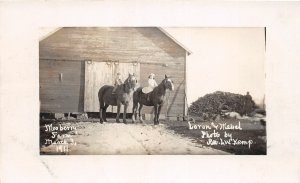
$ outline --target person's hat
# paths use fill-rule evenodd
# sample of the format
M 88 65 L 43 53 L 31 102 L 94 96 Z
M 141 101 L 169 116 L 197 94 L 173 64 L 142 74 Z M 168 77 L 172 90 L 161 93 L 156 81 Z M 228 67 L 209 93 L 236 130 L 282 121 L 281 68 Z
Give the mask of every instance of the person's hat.
M 149 76 L 149 77 L 152 76 L 154 77 L 156 75 L 153 73 L 152 72 Z

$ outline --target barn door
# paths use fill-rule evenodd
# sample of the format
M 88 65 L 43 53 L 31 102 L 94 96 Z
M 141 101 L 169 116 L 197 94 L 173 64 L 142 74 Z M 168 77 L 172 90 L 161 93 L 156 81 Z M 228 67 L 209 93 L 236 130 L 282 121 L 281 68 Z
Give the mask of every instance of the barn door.
M 123 83 L 128 77 L 129 73 L 132 74 L 134 73 L 135 74 L 138 81 L 139 83 L 139 79 L 140 67 L 139 63 L 116 63 L 118 64 L 114 64 L 114 71 L 113 75 L 116 76 L 117 73 L 120 73 L 122 78 Z M 131 100 L 128 107 L 127 112 L 128 113 L 132 113 L 132 110 L 133 104 L 132 100 Z M 112 107 L 112 110 L 115 114 L 117 111 L 117 107 Z M 123 112 L 123 105 L 121 108 L 121 112 Z
M 98 92 L 100 88 L 104 85 L 112 85 L 113 81 L 113 65 L 109 63 L 103 62 L 98 62 L 86 61 L 85 64 L 85 85 L 84 106 L 84 111 L 87 112 L 98 112 L 99 110 Z
M 98 92 L 100 88 L 104 85 L 113 85 L 115 77 L 118 72 L 121 74 L 123 82 L 127 78 L 129 73 L 133 74 L 134 72 L 139 82 L 140 65 L 137 63 L 121 63 L 101 62 L 97 62 L 85 61 L 85 84 L 84 107 L 84 112 L 98 112 L 99 110 Z M 112 112 L 116 113 L 117 111 L 116 106 L 110 106 L 107 110 L 107 112 Z M 129 113 L 133 112 L 132 111 L 132 102 L 131 101 L 127 111 Z M 123 106 L 120 111 L 123 112 Z

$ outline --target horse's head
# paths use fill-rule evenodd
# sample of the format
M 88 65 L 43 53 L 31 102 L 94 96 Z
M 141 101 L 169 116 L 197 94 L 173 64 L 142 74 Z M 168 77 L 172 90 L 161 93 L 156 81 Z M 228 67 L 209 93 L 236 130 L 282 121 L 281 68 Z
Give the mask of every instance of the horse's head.
M 128 78 L 125 80 L 124 84 L 128 86 L 127 87 L 130 89 L 133 89 L 135 92 L 135 89 L 137 85 L 137 80 L 135 74 L 129 74 Z
M 173 91 L 174 89 L 173 81 L 166 75 L 165 76 L 165 80 L 164 78 L 163 83 L 165 87 L 165 88 L 170 90 Z

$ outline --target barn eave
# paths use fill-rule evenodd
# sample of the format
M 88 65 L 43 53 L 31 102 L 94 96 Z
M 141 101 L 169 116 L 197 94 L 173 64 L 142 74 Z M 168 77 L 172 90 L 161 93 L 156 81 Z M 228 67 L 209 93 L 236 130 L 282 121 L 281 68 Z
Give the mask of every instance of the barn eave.
M 173 41 L 187 52 L 187 55 L 189 55 L 193 53 L 185 46 L 177 40 L 170 34 L 162 28 L 160 27 L 157 28 L 162 32 Z
M 179 46 L 185 50 L 187 54 L 188 55 L 192 54 L 191 50 L 190 50 L 185 46 L 177 40 L 170 34 L 162 28 L 161 27 L 157 27 L 157 28 L 173 41 Z M 57 27 L 59 28 L 55 28 L 43 35 L 40 35 L 39 41 L 42 41 L 50 36 L 59 30 L 63 28 L 64 27 Z

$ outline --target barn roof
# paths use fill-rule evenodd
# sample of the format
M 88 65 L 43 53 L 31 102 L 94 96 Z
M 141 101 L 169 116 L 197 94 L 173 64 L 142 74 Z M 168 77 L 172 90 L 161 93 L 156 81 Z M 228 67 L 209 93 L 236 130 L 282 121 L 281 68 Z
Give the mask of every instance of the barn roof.
M 62 28 L 63 27 L 44 27 L 40 29 L 39 32 L 39 41 L 41 41 L 45 39 L 53 34 Z
M 39 39 L 39 41 L 41 41 L 50 36 L 62 28 L 60 27 L 48 27 L 50 28 L 45 28 L 41 29 Z M 187 52 L 189 56 L 192 52 L 191 51 L 177 40 L 170 34 L 167 31 L 160 27 L 157 27 L 157 28 L 173 41 Z
M 184 49 L 188 54 L 189 56 L 192 52 L 191 51 L 178 41 L 170 34 L 162 28 L 160 27 L 158 27 L 158 29 L 171 39 L 178 45 Z

